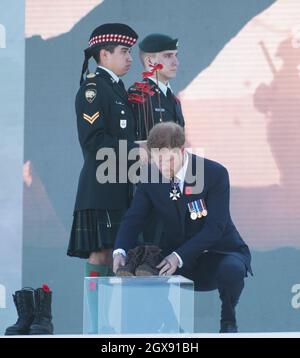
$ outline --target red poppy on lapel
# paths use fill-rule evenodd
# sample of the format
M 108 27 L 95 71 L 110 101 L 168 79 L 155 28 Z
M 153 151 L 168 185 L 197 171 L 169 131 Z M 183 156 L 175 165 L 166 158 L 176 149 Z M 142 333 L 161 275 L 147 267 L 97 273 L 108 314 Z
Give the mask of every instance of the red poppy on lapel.
M 192 193 L 192 187 L 188 186 L 186 186 L 185 189 L 185 195 L 191 195 Z

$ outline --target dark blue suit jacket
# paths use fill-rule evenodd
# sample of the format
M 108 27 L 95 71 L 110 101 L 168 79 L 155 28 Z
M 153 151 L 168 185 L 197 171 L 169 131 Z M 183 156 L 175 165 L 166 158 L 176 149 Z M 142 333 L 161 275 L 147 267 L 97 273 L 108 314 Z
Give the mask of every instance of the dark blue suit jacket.
M 140 183 L 130 207 L 125 215 L 116 239 L 115 249 L 120 248 L 127 250 L 136 246 L 138 235 L 143 229 L 150 213 L 154 209 L 164 223 L 164 229 L 161 246 L 165 255 L 175 251 L 179 254 L 183 261 L 184 267 L 189 270 L 196 269 L 198 260 L 205 251 L 234 255 L 240 258 L 245 264 L 247 268 L 251 273 L 250 261 L 251 257 L 248 247 L 242 239 L 231 219 L 229 208 L 229 198 L 230 190 L 229 177 L 226 168 L 216 162 L 193 155 L 189 155 L 189 160 L 187 172 L 196 175 L 196 165 L 200 165 L 201 173 L 196 176 L 197 183 L 204 183 L 201 191 L 195 192 L 195 183 L 184 183 L 183 193 L 177 201 L 171 200 L 170 195 L 171 187 L 170 183 Z M 204 199 L 208 212 L 207 216 L 196 220 L 191 220 L 187 204 L 200 198 Z

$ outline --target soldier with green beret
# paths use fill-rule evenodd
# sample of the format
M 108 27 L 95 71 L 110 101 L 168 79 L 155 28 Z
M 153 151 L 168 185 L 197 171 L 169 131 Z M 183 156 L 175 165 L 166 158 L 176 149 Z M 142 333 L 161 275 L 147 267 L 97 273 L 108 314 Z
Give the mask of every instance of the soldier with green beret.
M 142 80 L 146 85 L 148 84 L 152 92 L 151 95 L 141 89 L 142 86 L 135 84 L 129 88 L 129 97 L 131 93 L 143 95 L 144 101 L 141 103 L 134 103 L 133 105 L 138 131 L 138 135 L 141 140 L 146 139 L 149 132 L 153 125 L 162 122 L 172 121 L 184 127 L 184 119 L 180 103 L 174 94 L 170 85 L 170 80 L 176 77 L 179 61 L 177 56 L 178 52 L 178 39 L 174 39 L 167 35 L 158 33 L 154 33 L 145 37 L 139 44 L 139 53 L 140 59 L 146 72 L 146 77 Z
M 134 113 L 138 131 L 138 138 L 141 140 L 146 140 L 149 132 L 154 125 L 161 122 L 174 122 L 184 128 L 185 124 L 180 102 L 173 92 L 169 82 L 176 77 L 179 64 L 178 56 L 178 39 L 159 33 L 154 33 L 145 37 L 139 44 L 139 55 L 147 76 L 153 72 L 153 76 L 145 77 L 142 82 L 148 87 L 147 91 L 141 90 L 142 86 L 133 85 L 128 89 L 129 96 L 132 94 L 142 95 L 144 100 L 142 103 L 133 103 Z M 147 244 L 158 244 L 161 240 L 163 230 L 163 226 L 159 217 L 152 213 L 149 217 L 148 222 L 143 233 L 143 242 Z M 147 94 L 149 87 L 152 94 Z M 158 69 L 153 71 L 156 67 Z

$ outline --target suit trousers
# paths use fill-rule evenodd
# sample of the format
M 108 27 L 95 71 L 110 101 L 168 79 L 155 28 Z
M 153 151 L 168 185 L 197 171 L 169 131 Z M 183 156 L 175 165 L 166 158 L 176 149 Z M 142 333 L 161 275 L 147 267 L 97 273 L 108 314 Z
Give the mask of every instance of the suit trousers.
M 209 291 L 218 289 L 220 298 L 222 303 L 221 310 L 221 322 L 225 321 L 236 322 L 235 313 L 235 309 L 244 286 L 244 279 L 247 275 L 247 269 L 245 264 L 238 257 L 228 254 L 222 254 L 210 252 L 201 255 L 198 261 L 197 267 L 192 271 L 188 271 L 184 269 L 184 264 L 181 269 L 178 269 L 176 273 L 184 276 L 194 281 L 196 291 Z

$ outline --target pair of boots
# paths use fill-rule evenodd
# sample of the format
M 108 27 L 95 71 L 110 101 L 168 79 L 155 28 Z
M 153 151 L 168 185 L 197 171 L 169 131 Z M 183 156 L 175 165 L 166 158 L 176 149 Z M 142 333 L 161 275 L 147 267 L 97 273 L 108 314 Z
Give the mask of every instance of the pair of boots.
M 163 259 L 160 248 L 156 246 L 148 245 L 142 245 L 128 251 L 126 258 L 126 262 L 125 266 L 120 266 L 116 273 L 116 276 L 158 276 L 159 271 L 156 267 Z
M 32 288 L 24 288 L 14 293 L 13 298 L 16 308 L 18 314 L 18 318 L 16 323 L 5 330 L 5 335 L 30 335 L 53 334 L 53 329 L 51 309 L 52 292 L 47 285 L 43 285 L 42 287 L 35 290 Z

